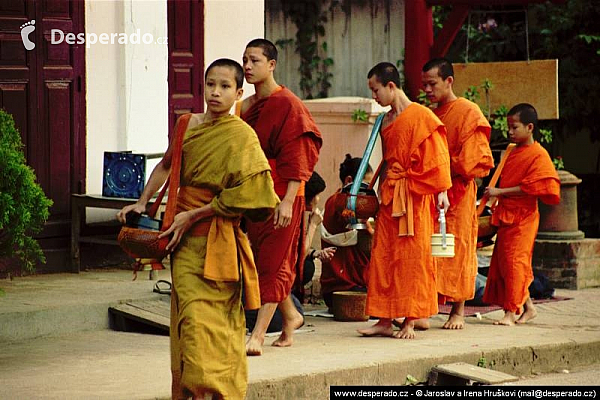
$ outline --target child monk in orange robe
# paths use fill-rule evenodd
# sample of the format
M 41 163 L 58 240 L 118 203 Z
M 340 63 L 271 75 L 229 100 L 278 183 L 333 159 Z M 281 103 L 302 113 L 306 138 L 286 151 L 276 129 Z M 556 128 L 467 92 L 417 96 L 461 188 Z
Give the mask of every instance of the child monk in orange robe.
M 485 192 L 486 196 L 498 198 L 498 204 L 492 215 L 492 223 L 498 226 L 497 238 L 490 265 L 483 301 L 490 304 L 496 304 L 502 306 L 505 312 L 504 317 L 493 324 L 511 326 L 517 323 L 525 323 L 534 318 L 537 313 L 527 290 L 534 278 L 531 263 L 535 237 L 539 226 L 538 198 L 547 204 L 557 204 L 560 200 L 560 180 L 553 164 L 546 150 L 533 139 L 533 135 L 538 129 L 538 121 L 536 109 L 529 104 L 521 103 L 512 108 L 508 114 L 509 138 L 516 146 L 509 155 L 502 171 L 498 188 L 487 187 Z
M 374 98 L 381 106 L 392 106 L 382 124 L 382 141 L 385 169 L 380 187 L 380 207 L 377 217 L 374 239 L 368 273 L 366 314 L 381 318 L 374 326 L 357 331 L 366 336 L 380 335 L 406 339 L 415 337 L 415 321 L 437 314 L 437 293 L 434 262 L 431 253 L 431 237 L 434 227 L 434 219 L 437 215 L 436 205 L 447 209 L 449 205 L 446 192 L 451 186 L 450 165 L 445 128 L 439 119 L 427 107 L 411 102 L 401 88 L 399 74 L 394 64 L 385 62 L 374 66 L 368 74 L 368 84 Z M 398 317 L 405 317 L 399 331 L 393 332 L 392 321 Z
M 443 325 L 443 329 L 462 329 L 465 323 L 464 316 L 464 301 L 474 298 L 477 269 L 477 257 L 476 253 L 478 224 L 476 209 L 476 200 L 477 186 L 474 179 L 487 176 L 494 163 L 489 144 L 491 127 L 478 105 L 464 98 L 457 97 L 453 91 L 454 74 L 452 64 L 445 58 L 435 58 L 424 64 L 422 75 L 423 89 L 431 103 L 438 103 L 434 112 L 446 126 L 451 166 L 452 187 L 448 192 L 450 207 L 446 215 L 447 231 L 455 236 L 455 255 L 451 258 L 436 258 L 437 272 L 436 281 L 440 304 L 452 303 L 452 308 L 447 322 Z M 436 222 L 436 232 L 440 229 Z

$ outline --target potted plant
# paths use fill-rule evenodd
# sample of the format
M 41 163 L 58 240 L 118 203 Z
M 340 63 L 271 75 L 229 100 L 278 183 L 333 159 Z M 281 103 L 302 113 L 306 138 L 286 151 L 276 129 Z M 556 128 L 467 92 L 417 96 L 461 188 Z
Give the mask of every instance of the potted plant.
M 0 259 L 10 260 L 10 264 L 16 264 L 21 271 L 33 272 L 38 262 L 45 262 L 45 257 L 39 245 L 32 235 L 40 231 L 49 215 L 49 208 L 52 204 L 36 181 L 34 170 L 26 164 L 21 138 L 11 115 L 0 109 L 0 171 L 2 175 L 0 182 Z

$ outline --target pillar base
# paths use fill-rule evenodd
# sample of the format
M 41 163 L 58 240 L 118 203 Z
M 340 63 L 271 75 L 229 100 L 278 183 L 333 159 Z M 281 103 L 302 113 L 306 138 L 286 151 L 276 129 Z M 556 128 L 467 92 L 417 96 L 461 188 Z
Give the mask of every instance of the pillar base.
M 562 232 L 548 232 L 538 231 L 536 238 L 538 240 L 577 240 L 584 239 L 585 235 L 583 231 L 577 230 L 578 231 Z
M 580 289 L 591 287 L 600 287 L 600 239 L 558 240 L 542 240 L 536 239 L 533 254 L 532 265 L 535 273 L 541 273 L 547 277 L 555 288 Z

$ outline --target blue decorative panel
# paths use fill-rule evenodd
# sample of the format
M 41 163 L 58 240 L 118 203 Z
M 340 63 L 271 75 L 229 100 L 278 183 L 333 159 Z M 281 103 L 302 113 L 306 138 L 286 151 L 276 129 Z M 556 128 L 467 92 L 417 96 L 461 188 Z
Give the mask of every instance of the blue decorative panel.
M 109 197 L 132 198 L 139 198 L 144 188 L 145 180 L 146 158 L 146 154 L 134 154 L 130 152 L 104 152 L 104 163 L 103 186 L 102 195 Z

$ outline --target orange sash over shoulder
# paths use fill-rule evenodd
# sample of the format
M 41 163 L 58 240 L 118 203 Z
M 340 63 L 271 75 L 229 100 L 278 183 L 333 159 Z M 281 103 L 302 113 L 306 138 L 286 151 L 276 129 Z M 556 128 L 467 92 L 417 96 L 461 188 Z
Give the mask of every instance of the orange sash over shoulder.
M 255 309 L 260 308 L 260 292 L 258 282 L 258 277 L 250 244 L 246 236 L 239 227 L 239 218 L 227 218 L 215 215 L 209 220 L 199 221 L 190 228 L 189 234 L 196 236 L 207 236 L 207 245 L 204 269 L 204 277 L 209 280 L 231 282 L 239 281 L 241 272 L 244 285 L 245 305 L 246 309 Z M 182 186 L 178 194 L 178 212 L 199 208 L 211 201 L 214 196 L 211 190 L 189 186 Z

